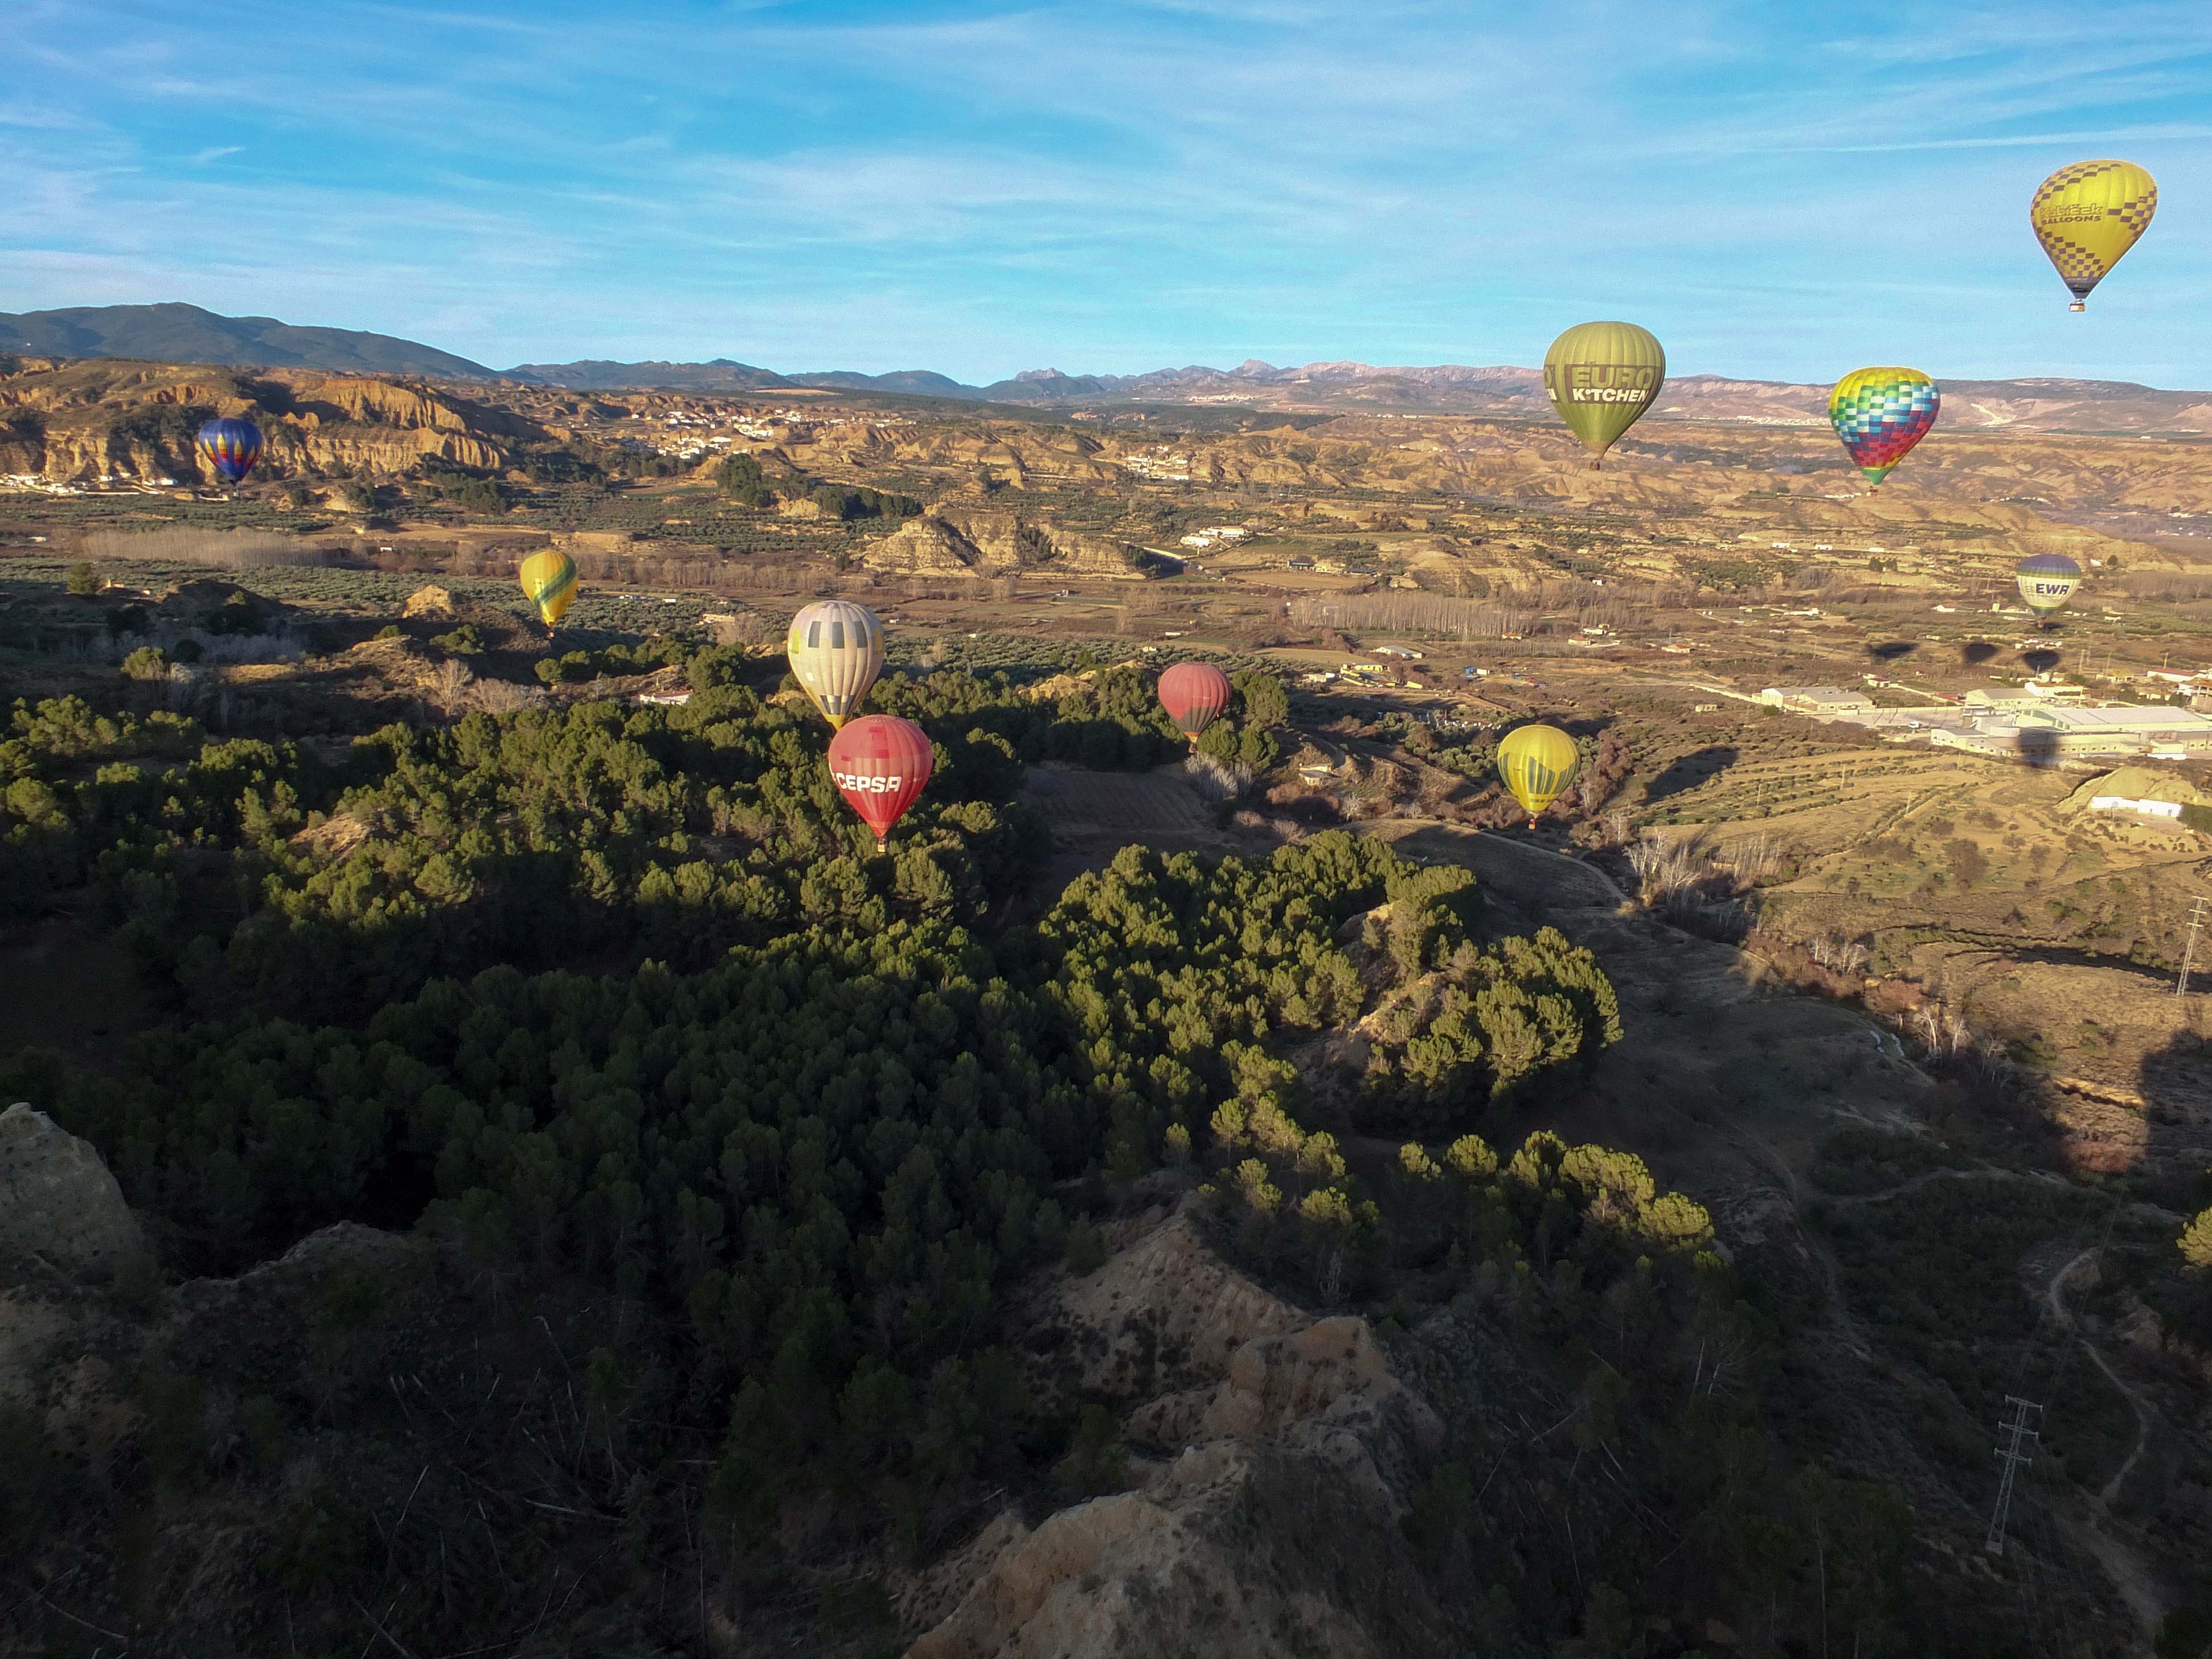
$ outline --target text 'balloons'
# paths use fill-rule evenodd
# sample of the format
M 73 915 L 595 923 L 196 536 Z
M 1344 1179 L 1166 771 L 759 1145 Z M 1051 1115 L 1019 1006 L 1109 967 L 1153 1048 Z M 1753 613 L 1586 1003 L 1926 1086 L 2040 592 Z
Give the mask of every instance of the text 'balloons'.
M 913 722 L 893 716 L 867 714 L 842 725 L 828 748 L 828 763 L 833 781 L 848 804 L 876 835 L 880 848 L 891 830 L 920 796 L 933 770 L 933 750 L 928 736 Z
M 243 480 L 260 459 L 264 447 L 263 434 L 252 421 L 239 417 L 220 417 L 204 423 L 197 434 L 196 444 L 199 457 L 234 487 Z
M 1555 726 L 1540 724 L 1518 727 L 1501 742 L 1497 750 L 1498 771 L 1510 791 L 1534 822 L 1571 783 L 1578 767 L 1579 755 L 1574 738 Z
M 1872 483 L 1878 484 L 1934 425 L 1940 410 L 1940 393 L 1931 378 L 1918 370 L 1898 366 L 1861 368 L 1844 376 L 1833 387 L 1827 409 L 1831 421 L 1851 459 Z
M 2150 224 L 2159 198 L 2155 182 L 2146 170 L 2130 162 L 2106 159 L 2072 163 L 2049 175 L 2036 190 L 2031 202 L 2030 222 L 2045 252 L 2074 296 L 2069 310 L 2083 312 L 2088 294 L 2133 246 Z
M 1564 422 L 1591 454 L 1594 471 L 1612 445 L 1653 404 L 1665 380 L 1666 356 L 1656 337 L 1638 325 L 1616 320 L 1579 324 L 1559 336 L 1546 354 L 1543 374 L 1546 389 Z
M 1200 662 L 1184 662 L 1170 666 L 1160 677 L 1158 693 L 1162 705 L 1179 730 L 1194 744 L 1200 733 L 1226 710 L 1231 697 L 1231 686 L 1227 676 L 1213 665 Z
M 573 559 L 564 552 L 547 549 L 522 560 L 518 571 L 519 582 L 526 598 L 537 609 L 549 629 L 555 629 L 573 602 L 578 591 L 578 572 Z
M 787 635 L 787 653 L 794 676 L 833 728 L 841 728 L 859 707 L 878 677 L 885 658 L 883 624 L 868 608 L 841 599 L 809 605 L 794 616 Z

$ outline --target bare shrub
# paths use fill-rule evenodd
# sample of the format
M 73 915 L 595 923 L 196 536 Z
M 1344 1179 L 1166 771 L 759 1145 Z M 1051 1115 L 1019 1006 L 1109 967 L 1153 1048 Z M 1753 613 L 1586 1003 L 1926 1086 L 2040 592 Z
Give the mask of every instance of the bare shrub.
M 244 530 L 223 532 L 176 527 L 142 532 L 101 530 L 88 532 L 80 538 L 81 550 L 87 558 L 185 564 L 215 568 L 319 568 L 331 563 L 328 551 L 320 545 L 289 536 Z
M 716 644 L 721 647 L 757 647 L 769 642 L 781 631 L 771 626 L 758 612 L 746 611 L 732 613 L 717 613 L 708 617 Z
M 1256 775 L 1251 769 L 1237 762 L 1225 763 L 1206 755 L 1192 754 L 1184 761 L 1183 770 L 1204 797 L 1213 801 L 1229 800 L 1242 795 L 1249 787 Z
M 488 678 L 475 680 L 465 688 L 465 702 L 471 709 L 496 714 L 512 713 L 523 708 L 544 707 L 550 702 L 550 695 L 544 687 L 521 685 L 507 680 Z
M 1531 613 L 1482 601 L 1452 599 L 1437 595 L 1399 591 L 1379 594 L 1303 598 L 1291 602 L 1291 620 L 1307 629 L 1376 629 L 1422 633 L 1457 639 L 1498 638 L 1526 632 L 1534 620 Z
M 1869 957 L 1869 949 L 1863 943 L 1824 935 L 1807 946 L 1808 952 L 1817 965 L 1832 973 L 1853 976 L 1861 975 Z
M 1750 930 L 1753 916 L 1741 900 L 1760 873 L 1771 871 L 1774 854 L 1762 836 L 1726 849 L 1716 848 L 1700 835 L 1668 838 L 1648 831 L 1643 839 L 1626 848 L 1626 858 L 1637 878 L 1640 902 L 1674 924 L 1709 938 L 1740 941 Z
M 1714 855 L 1715 863 L 1730 871 L 1744 889 L 1755 886 L 1775 873 L 1782 866 L 1782 855 L 1769 836 L 1762 832 L 1731 843 Z
M 1648 908 L 1661 908 L 1679 893 L 1694 888 L 1709 872 L 1709 866 L 1694 836 L 1669 839 L 1647 834 L 1644 839 L 1626 848 L 1626 857 L 1638 884 L 1638 896 Z
M 1958 1060 L 1963 1055 L 1988 1070 L 1994 1064 L 1984 1057 L 1984 1051 L 1975 1043 L 1973 1034 L 1962 1012 L 1938 999 L 1929 999 L 1910 1012 L 1905 1022 L 1931 1060 L 1948 1062 Z

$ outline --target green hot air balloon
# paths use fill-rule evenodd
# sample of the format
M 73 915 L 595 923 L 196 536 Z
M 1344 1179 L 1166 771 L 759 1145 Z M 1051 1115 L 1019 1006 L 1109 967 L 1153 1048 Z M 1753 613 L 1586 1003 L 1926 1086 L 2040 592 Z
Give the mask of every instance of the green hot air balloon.
M 1591 470 L 1598 469 L 1602 455 L 1655 401 L 1665 380 L 1665 356 L 1658 339 L 1642 327 L 1621 321 L 1589 322 L 1567 330 L 1554 341 L 1545 356 L 1544 386 L 1566 424 L 1592 455 Z

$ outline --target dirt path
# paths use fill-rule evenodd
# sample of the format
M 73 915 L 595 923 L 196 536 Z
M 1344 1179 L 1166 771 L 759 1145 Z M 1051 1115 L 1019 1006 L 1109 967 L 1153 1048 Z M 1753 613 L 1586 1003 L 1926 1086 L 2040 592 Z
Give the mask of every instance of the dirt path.
M 2111 1383 L 2129 1401 L 2136 1419 L 2138 1431 L 2136 1443 L 2117 1472 L 2097 1495 L 2097 1503 L 2108 1515 L 2126 1480 L 2147 1450 L 2153 1427 L 2151 1411 L 2136 1389 L 2120 1377 L 2095 1345 L 2081 1334 L 2063 1295 L 2067 1281 L 2081 1265 L 2092 1261 L 2102 1253 L 2102 1244 L 2083 1249 L 2053 1273 L 2046 1287 L 2046 1301 L 2058 1328 L 2074 1335 L 2091 1360 Z
M 2081 1249 L 2051 1274 L 2045 1286 L 2045 1304 L 2059 1329 L 2074 1338 L 2101 1374 L 2129 1401 L 2138 1427 L 2135 1443 L 2111 1480 L 2090 1500 L 2090 1513 L 2066 1517 L 2075 1539 L 2099 1562 L 2139 1621 L 2148 1642 L 2154 1640 L 2167 1613 L 2179 1603 L 2179 1597 L 2120 1530 L 2112 1510 L 2128 1479 L 2148 1449 L 2154 1428 L 2151 1410 L 2138 1391 L 2118 1375 L 2100 1350 L 2081 1331 L 2064 1297 L 2068 1282 L 2079 1269 L 2097 1259 L 2105 1247 L 2101 1244 Z
M 1507 835 L 1434 819 L 1400 819 L 1375 826 L 1401 853 L 1463 861 L 1480 877 L 1503 865 L 1509 867 L 1510 884 L 1519 887 L 1533 881 L 1552 899 L 1571 908 L 1618 907 L 1632 901 L 1606 872 L 1580 860 Z

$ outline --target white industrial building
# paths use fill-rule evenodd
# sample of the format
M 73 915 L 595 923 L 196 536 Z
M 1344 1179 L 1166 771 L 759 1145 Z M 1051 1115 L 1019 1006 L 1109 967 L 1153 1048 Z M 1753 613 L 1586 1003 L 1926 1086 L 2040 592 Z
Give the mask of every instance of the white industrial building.
M 2089 801 L 2090 809 L 2097 811 L 2127 812 L 2150 817 L 2179 820 L 2182 811 L 2182 803 L 2150 799 L 2142 799 L 2117 795 L 2097 795 Z

